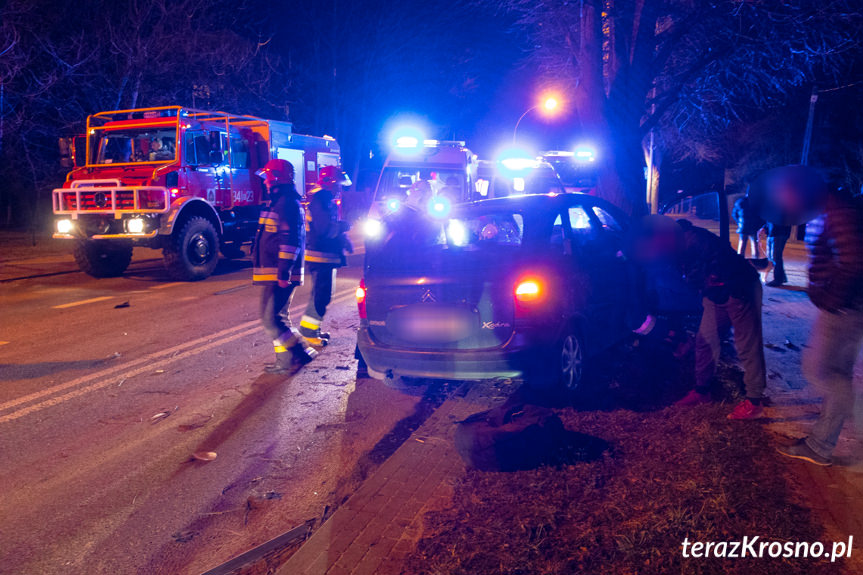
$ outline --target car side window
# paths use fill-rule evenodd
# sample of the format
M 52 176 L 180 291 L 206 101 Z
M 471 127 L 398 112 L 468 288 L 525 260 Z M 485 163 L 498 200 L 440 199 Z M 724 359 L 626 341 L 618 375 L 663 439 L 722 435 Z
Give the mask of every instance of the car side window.
M 603 229 L 617 233 L 623 233 L 623 228 L 612 215 L 605 210 L 598 206 L 593 206 L 592 209 L 594 213 L 602 225 Z
M 232 137 L 230 141 L 231 160 L 234 168 L 243 169 L 247 169 L 249 156 L 248 149 L 248 145 L 245 139 L 238 137 Z
M 573 239 L 576 246 L 581 248 L 589 245 L 597 237 L 596 230 L 589 214 L 583 206 L 573 206 L 568 209 L 569 222 Z
M 551 236 L 551 244 L 557 246 L 563 246 L 565 241 L 567 232 L 563 224 L 563 220 L 560 214 L 558 214 L 553 224 Z

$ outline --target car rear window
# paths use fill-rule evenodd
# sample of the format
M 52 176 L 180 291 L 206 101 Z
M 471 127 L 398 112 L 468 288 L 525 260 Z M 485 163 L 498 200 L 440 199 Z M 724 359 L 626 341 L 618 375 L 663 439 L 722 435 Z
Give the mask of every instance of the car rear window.
M 460 247 L 511 246 L 521 246 L 524 235 L 524 220 L 522 214 L 513 212 L 498 212 L 480 215 L 472 215 L 460 218 L 451 218 L 446 225 L 446 239 L 449 244 Z

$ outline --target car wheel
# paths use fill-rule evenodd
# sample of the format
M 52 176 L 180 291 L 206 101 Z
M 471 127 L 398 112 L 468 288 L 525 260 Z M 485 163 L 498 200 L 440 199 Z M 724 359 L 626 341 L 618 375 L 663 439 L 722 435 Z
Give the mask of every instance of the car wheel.
M 577 333 L 572 332 L 566 335 L 559 344 L 558 373 L 559 382 L 563 388 L 569 391 L 575 391 L 581 384 L 583 379 L 584 365 L 584 358 L 583 345 L 581 339 Z
M 219 246 L 219 238 L 218 233 L 212 223 L 205 218 L 196 216 L 191 218 L 178 230 L 170 237 L 168 244 L 163 250 L 164 261 L 167 269 L 172 278 L 187 281 L 195 281 L 203 279 L 211 275 L 215 269 L 218 262 Z
M 103 278 L 120 276 L 129 266 L 133 255 L 133 247 L 131 242 L 123 241 L 89 240 L 77 241 L 73 251 L 74 258 L 80 269 L 89 275 L 96 278 Z

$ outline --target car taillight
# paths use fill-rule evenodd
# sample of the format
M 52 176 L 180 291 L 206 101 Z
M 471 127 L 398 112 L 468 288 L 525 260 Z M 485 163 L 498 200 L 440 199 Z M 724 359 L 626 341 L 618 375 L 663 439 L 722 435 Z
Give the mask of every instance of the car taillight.
M 532 278 L 521 280 L 515 287 L 514 294 L 517 301 L 524 303 L 534 302 L 540 300 L 543 295 L 543 287 L 541 282 L 538 279 Z
M 359 316 L 362 320 L 367 318 L 366 303 L 366 290 L 364 280 L 361 280 L 360 284 L 356 290 L 356 296 Z

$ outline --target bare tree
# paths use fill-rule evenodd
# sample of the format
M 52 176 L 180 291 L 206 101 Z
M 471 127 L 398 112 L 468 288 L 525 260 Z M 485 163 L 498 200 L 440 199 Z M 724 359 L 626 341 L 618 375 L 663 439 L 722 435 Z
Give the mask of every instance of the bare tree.
M 585 130 L 593 132 L 606 149 L 600 193 L 636 212 L 643 209 L 643 139 L 655 127 L 683 134 L 695 146 L 753 111 L 781 103 L 790 90 L 812 81 L 814 77 L 836 75 L 849 54 L 860 50 L 863 9 L 858 1 L 850 0 L 643 0 L 505 0 L 503 9 L 517 16 L 519 28 L 536 40 L 527 63 L 542 73 L 548 83 L 565 88 Z M 491 8 L 501 5 L 497 1 L 474 0 Z

